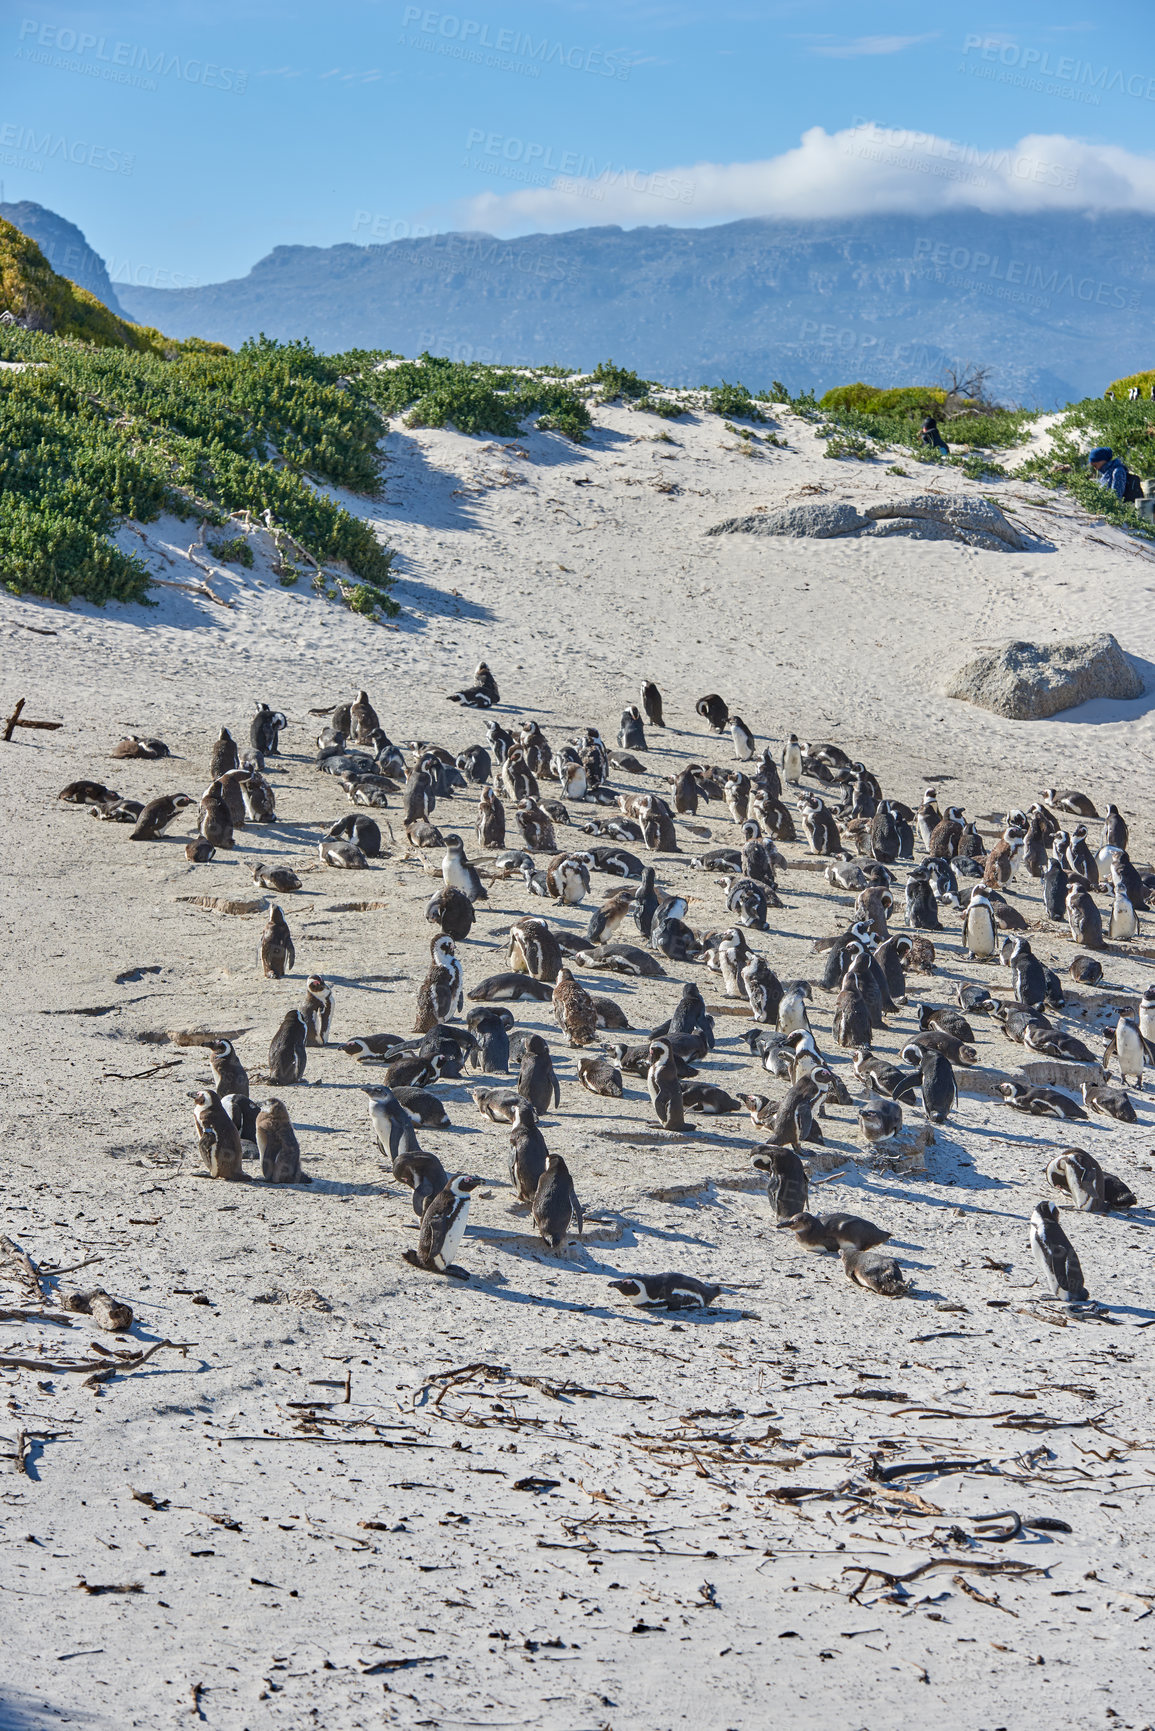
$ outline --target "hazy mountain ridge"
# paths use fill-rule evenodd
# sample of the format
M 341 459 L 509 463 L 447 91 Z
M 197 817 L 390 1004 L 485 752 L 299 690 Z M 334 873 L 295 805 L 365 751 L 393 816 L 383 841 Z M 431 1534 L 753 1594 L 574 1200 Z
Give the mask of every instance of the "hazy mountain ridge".
M 605 227 L 503 240 L 483 234 L 453 233 L 365 246 L 277 247 L 241 279 L 174 291 L 121 285 L 118 296 L 128 315 L 179 336 L 198 335 L 237 345 L 249 336 L 308 337 L 318 348 L 387 347 L 411 355 L 425 348 L 463 358 L 588 366 L 608 356 L 670 384 L 694 385 L 739 377 L 755 390 L 780 378 L 793 389 L 825 389 L 860 377 L 881 385 L 935 380 L 949 364 L 989 364 L 993 388 L 1006 398 L 1044 407 L 1100 392 L 1111 378 L 1150 362 L 1149 320 L 1155 297 L 1155 217 L 1050 214 L 1006 217 L 971 211 L 935 217 L 879 216 L 808 223 L 749 220 L 702 229 Z

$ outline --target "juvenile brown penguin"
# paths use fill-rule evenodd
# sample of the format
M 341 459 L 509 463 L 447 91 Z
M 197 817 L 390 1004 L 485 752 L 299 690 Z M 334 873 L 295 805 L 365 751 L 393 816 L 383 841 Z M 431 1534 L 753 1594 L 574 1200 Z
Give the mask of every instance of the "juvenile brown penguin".
M 279 1098 L 272 1097 L 263 1106 L 256 1120 L 256 1142 L 261 1159 L 262 1175 L 267 1182 L 279 1184 L 311 1183 L 311 1178 L 302 1171 L 300 1164 L 300 1147 L 286 1107 Z
M 857 1249 L 844 1243 L 840 1248 L 843 1270 L 851 1282 L 886 1297 L 900 1297 L 909 1294 L 910 1288 L 896 1259 L 872 1249 Z
M 213 1074 L 215 1091 L 222 1098 L 228 1095 L 249 1096 L 249 1079 L 243 1064 L 237 1055 L 231 1041 L 224 1038 L 211 1042 L 209 1048 L 211 1069 Z
M 213 744 L 210 756 L 210 778 L 215 780 L 227 772 L 239 768 L 239 753 L 237 745 L 226 727 L 222 727 L 217 738 Z
M 276 893 L 291 894 L 301 890 L 303 881 L 291 868 L 283 866 L 272 866 L 262 863 L 251 866 L 251 874 L 255 884 Z
M 809 1250 L 836 1253 L 845 1245 L 857 1250 L 867 1250 L 887 1241 L 891 1235 L 861 1217 L 831 1212 L 817 1217 L 804 1211 L 778 1221 L 776 1229 L 793 1231 L 800 1244 Z
M 591 996 L 567 968 L 563 967 L 559 970 L 553 993 L 553 1007 L 555 1019 L 572 1046 L 586 1046 L 594 1039 L 598 1024 L 597 1012 Z
M 215 780 L 201 797 L 198 813 L 198 831 L 202 838 L 217 848 L 233 848 L 234 844 L 233 824 L 223 794 L 221 783 Z
M 482 790 L 479 800 L 476 830 L 479 847 L 494 851 L 504 848 L 506 833 L 505 808 L 493 789 L 487 787 Z
M 269 918 L 262 934 L 260 957 L 265 978 L 282 978 L 295 965 L 295 950 L 289 926 L 279 906 L 273 904 L 270 909 Z

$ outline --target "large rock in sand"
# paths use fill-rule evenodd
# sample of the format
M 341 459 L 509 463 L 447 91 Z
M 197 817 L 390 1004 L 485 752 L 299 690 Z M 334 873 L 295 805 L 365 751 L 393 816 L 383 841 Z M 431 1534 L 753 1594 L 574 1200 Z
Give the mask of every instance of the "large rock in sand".
M 1042 719 L 1095 698 L 1129 700 L 1143 695 L 1143 682 L 1112 634 L 1100 633 L 1078 638 L 1039 643 L 1013 640 L 979 646 L 979 652 L 950 678 L 944 688 L 944 695 L 971 703 L 1007 718 L 1027 720 Z
M 986 498 L 955 493 L 930 493 L 868 506 L 863 513 L 849 503 L 832 501 L 808 502 L 722 521 L 706 530 L 707 535 L 745 534 L 799 538 L 854 538 L 902 535 L 912 539 L 949 541 L 993 551 L 1021 550 L 1028 544 L 1000 510 Z

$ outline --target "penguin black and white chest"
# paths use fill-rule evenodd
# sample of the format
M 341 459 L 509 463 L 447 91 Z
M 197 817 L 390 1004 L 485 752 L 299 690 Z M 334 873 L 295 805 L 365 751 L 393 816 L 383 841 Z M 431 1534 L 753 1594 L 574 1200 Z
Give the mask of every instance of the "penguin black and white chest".
M 755 1152 L 751 1162 L 758 1170 L 766 1174 L 768 1200 L 778 1222 L 806 1211 L 808 1203 L 808 1180 L 805 1168 L 798 1154 L 792 1148 L 767 1148 Z
M 473 902 L 488 898 L 488 892 L 476 868 L 466 858 L 463 839 L 458 835 L 449 833 L 445 838 L 445 852 L 441 867 L 443 880 L 447 886 L 459 890 Z
M 145 805 L 129 838 L 133 841 L 156 839 L 166 830 L 178 813 L 193 803 L 190 796 L 182 794 L 160 796 Z
M 209 1048 L 215 1091 L 222 1096 L 233 1094 L 243 1096 L 249 1095 L 249 1079 L 243 1064 L 237 1055 L 230 1040 L 220 1039 L 212 1043 Z
M 670 1273 L 654 1275 L 640 1274 L 634 1277 L 609 1282 L 611 1289 L 618 1291 L 630 1304 L 640 1308 L 662 1308 L 672 1310 L 689 1310 L 705 1308 L 721 1295 L 721 1286 L 704 1283 L 691 1276 Z
M 268 704 L 262 701 L 257 706 L 256 711 L 250 723 L 250 741 L 253 749 L 266 756 L 279 755 L 279 734 L 287 725 L 286 717 L 282 713 L 273 711 Z
M 334 988 L 320 975 L 311 975 L 306 981 L 306 1001 L 302 1007 L 307 1023 L 307 1044 L 314 1047 L 325 1047 L 334 1007 Z
M 781 757 L 782 778 L 787 785 L 795 785 L 800 781 L 802 773 L 802 751 L 796 734 L 791 733 L 783 749 Z
M 728 724 L 731 736 L 734 755 L 739 761 L 749 761 L 754 758 L 756 751 L 756 741 L 753 732 L 739 715 L 731 714 Z
M 963 924 L 963 942 L 969 953 L 977 959 L 986 960 L 995 954 L 997 940 L 993 909 L 990 899 L 980 886 L 976 885 L 971 894 Z
M 647 1072 L 647 1088 L 658 1120 L 665 1129 L 680 1132 L 686 1128 L 681 1087 L 677 1071 L 677 1063 L 669 1042 L 665 1040 L 652 1040 L 649 1049 L 649 1064 Z
M 241 1140 L 239 1133 L 230 1115 L 225 1111 L 216 1090 L 200 1090 L 193 1095 L 193 1113 L 201 1156 L 210 1178 L 231 1181 L 244 1180 Z
M 1059 1221 L 1057 1207 L 1052 1201 L 1041 1201 L 1036 1206 L 1030 1218 L 1030 1243 L 1033 1256 L 1045 1283 L 1054 1297 L 1068 1303 L 1085 1302 L 1088 1296 L 1079 1260 Z
M 454 1260 L 464 1238 L 470 1210 L 471 1194 L 483 1182 L 479 1176 L 457 1175 L 429 1203 L 422 1217 L 418 1247 L 418 1259 L 423 1267 L 448 1274 L 454 1268 Z
M 463 1008 L 463 970 L 452 939 L 443 934 L 431 940 L 429 969 L 419 992 L 414 1032 L 426 1033 L 438 1023 L 460 1014 Z

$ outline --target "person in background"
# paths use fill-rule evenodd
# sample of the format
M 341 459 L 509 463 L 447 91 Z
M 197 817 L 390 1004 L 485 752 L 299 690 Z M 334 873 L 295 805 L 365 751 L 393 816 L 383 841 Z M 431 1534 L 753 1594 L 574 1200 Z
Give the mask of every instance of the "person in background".
M 1111 447 L 1099 446 L 1090 451 L 1088 461 L 1099 485 L 1115 494 L 1120 500 L 1132 502 L 1141 495 L 1141 487 L 1137 478 L 1131 475 L 1122 460 L 1115 456 Z
M 921 443 L 945 455 L 949 454 L 949 448 L 943 437 L 935 419 L 931 416 L 927 416 L 923 422 L 919 434 L 919 439 Z

